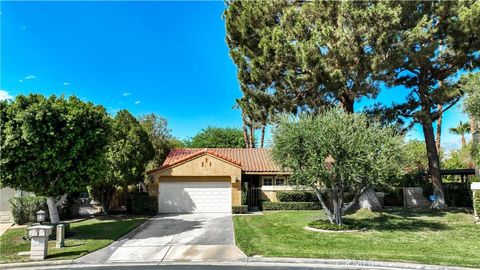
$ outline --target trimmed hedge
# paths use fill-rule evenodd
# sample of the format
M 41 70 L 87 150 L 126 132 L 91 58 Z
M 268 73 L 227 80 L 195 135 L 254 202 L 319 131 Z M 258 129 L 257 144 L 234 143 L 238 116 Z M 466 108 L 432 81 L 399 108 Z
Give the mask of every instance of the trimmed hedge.
M 321 209 L 321 206 L 319 202 L 318 203 L 314 202 L 273 202 L 265 201 L 260 204 L 261 207 L 263 211 L 274 210 L 317 210 Z
M 232 209 L 232 213 L 235 214 L 244 214 L 248 212 L 248 205 L 242 205 L 238 206 L 233 206 Z
M 36 212 L 42 210 L 46 211 L 46 221 L 50 220 L 49 219 L 49 215 L 48 208 L 45 197 L 22 196 L 24 197 L 14 197 L 9 200 L 11 207 L 11 213 L 13 217 L 14 222 L 19 225 L 23 224 L 36 222 Z
M 149 196 L 148 193 L 144 193 L 138 192 L 136 193 L 130 193 L 128 194 L 128 198 L 131 202 L 131 208 L 130 212 L 134 214 L 157 214 L 158 212 L 158 206 L 156 197 Z
M 344 223 L 343 225 L 333 224 L 327 220 L 316 220 L 309 223 L 308 222 L 308 226 L 314 228 L 324 230 L 338 231 L 347 230 L 356 230 L 360 229 L 359 226 L 352 224 Z
M 319 202 L 319 201 L 315 193 L 310 191 L 278 191 L 276 195 L 279 202 Z

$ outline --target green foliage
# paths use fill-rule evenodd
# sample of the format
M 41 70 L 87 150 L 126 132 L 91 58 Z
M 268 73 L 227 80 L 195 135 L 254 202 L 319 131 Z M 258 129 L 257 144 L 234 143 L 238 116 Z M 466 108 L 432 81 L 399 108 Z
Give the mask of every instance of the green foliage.
M 27 96 L 20 95 L 12 102 L 4 102 L 0 103 L 1 131 L 0 186 L 6 186 L 21 190 L 32 192 L 38 195 L 53 196 L 59 196 L 66 193 L 84 190 L 86 186 L 101 178 L 104 171 L 105 154 L 110 132 L 110 121 L 103 107 L 84 102 L 75 97 L 66 98 L 53 96 L 46 98 L 41 95 L 31 94 Z
M 377 123 L 369 121 L 365 115 L 346 113 L 338 109 L 332 109 L 321 113 L 316 116 L 301 115 L 298 119 L 283 119 L 273 133 L 273 144 L 272 155 L 274 160 L 284 168 L 291 170 L 293 174 L 290 179 L 298 185 L 307 185 L 315 188 L 317 183 L 321 184 L 317 187 L 325 191 L 332 202 L 333 209 L 324 208 L 332 222 L 341 223 L 341 216 L 351 205 L 345 207 L 343 201 L 343 195 L 347 189 L 358 195 L 362 191 L 372 185 L 387 185 L 390 179 L 400 176 L 403 172 L 403 156 L 402 139 L 392 129 L 383 127 Z
M 261 209 L 264 211 L 285 210 L 317 210 L 322 209 L 320 203 L 316 202 L 275 202 L 263 201 L 265 202 L 261 202 Z
M 133 214 L 139 214 L 154 215 L 158 213 L 158 202 L 156 197 L 150 196 L 146 193 L 138 192 L 134 192 L 136 193 L 129 193 L 128 196 L 129 200 L 131 200 L 132 205 L 132 209 L 131 209 Z
M 242 182 L 241 189 L 241 204 L 243 205 L 247 205 L 248 202 L 247 201 L 248 184 L 248 183 L 249 182 L 244 182 L 243 184 Z
M 279 202 L 319 202 L 318 198 L 314 192 L 308 191 L 280 191 L 276 193 L 277 198 Z
M 248 205 L 242 205 L 238 206 L 233 206 L 232 209 L 232 213 L 235 214 L 246 214 L 248 211 Z
M 404 145 L 405 161 L 405 166 L 406 164 L 405 170 L 407 173 L 411 173 L 413 174 L 424 171 L 428 168 L 428 164 L 427 153 L 424 142 L 416 140 L 410 140 Z
M 451 150 L 448 155 L 444 158 L 442 160 L 442 169 L 460 169 L 473 168 L 474 166 L 473 162 L 471 158 L 471 144 L 466 144 L 465 146 L 460 149 L 455 150 Z
M 238 76 L 242 90 L 247 99 L 261 105 L 265 104 L 265 110 L 272 106 L 278 111 L 294 112 L 304 110 L 319 111 L 323 105 L 329 105 L 333 102 L 340 102 L 347 111 L 353 112 L 353 102 L 363 97 L 371 97 L 377 95 L 379 84 L 375 82 L 383 77 L 382 67 L 385 63 L 383 53 L 393 41 L 391 36 L 386 34 L 398 15 L 399 9 L 383 2 L 375 1 L 300 1 L 227 1 L 227 7 L 224 14 L 227 33 L 227 43 L 230 49 L 230 54 L 237 67 Z M 270 103 L 263 101 L 266 97 L 271 99 Z
M 155 152 L 154 148 L 148 134 L 135 117 L 125 110 L 120 110 L 113 120 L 113 134 L 108 145 L 106 168 L 105 178 L 91 186 L 90 193 L 94 199 L 101 203 L 105 212 L 109 210 L 111 198 L 117 187 L 125 187 L 143 181 L 146 165 L 154 158 Z
M 308 222 L 308 226 L 314 228 L 324 230 L 338 231 L 347 230 L 356 230 L 360 229 L 357 225 L 345 223 L 344 225 L 333 224 L 327 220 L 316 220 L 309 223 Z
M 403 188 L 399 187 L 401 188 L 395 188 L 385 193 L 384 201 L 384 205 L 387 206 L 402 206 L 404 205 L 403 196 Z
M 475 73 L 470 73 L 463 76 L 460 81 L 461 87 L 463 91 L 467 94 L 463 104 L 466 112 L 473 118 L 478 122 L 480 119 L 480 71 Z
M 156 167 L 161 165 L 165 159 L 173 145 L 171 131 L 168 127 L 168 123 L 166 119 L 162 118 L 162 117 L 152 113 L 152 114 L 143 115 L 139 119 L 140 123 L 147 133 L 150 140 L 153 146 L 154 150 L 154 156 L 147 169 L 152 169 Z
M 47 212 L 46 217 L 47 221 L 49 216 L 48 213 L 48 208 L 45 197 L 24 196 L 22 197 L 14 197 L 9 200 L 11 207 L 10 209 L 15 223 L 21 225 L 23 224 L 37 222 L 36 217 L 36 212 L 42 210 Z
M 187 142 L 187 146 L 191 148 L 244 148 L 245 144 L 243 135 L 243 131 L 241 129 L 233 128 L 208 127 L 202 130 Z

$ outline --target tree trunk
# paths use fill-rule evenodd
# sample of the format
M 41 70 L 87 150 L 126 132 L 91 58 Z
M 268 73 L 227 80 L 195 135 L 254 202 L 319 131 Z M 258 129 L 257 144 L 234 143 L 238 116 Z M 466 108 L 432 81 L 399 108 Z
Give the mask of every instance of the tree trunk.
M 426 146 L 429 169 L 430 177 L 431 181 L 432 181 L 435 199 L 430 208 L 438 209 L 442 209 L 447 207 L 445 200 L 442 181 L 441 177 L 439 157 L 435 143 L 434 133 L 431 119 L 428 114 L 423 116 L 423 118 L 421 122 L 425 140 Z
M 264 146 L 265 129 L 265 125 L 262 125 L 261 132 L 261 139 L 260 148 L 263 148 Z
M 359 204 L 361 208 L 367 209 L 371 211 L 380 211 L 383 209 L 380 202 L 377 197 L 373 187 L 370 187 L 367 189 L 360 195 L 359 200 Z
M 249 140 L 249 144 L 250 148 L 255 148 L 254 139 L 254 129 L 253 124 L 250 124 L 249 129 L 250 129 Z
M 438 153 L 440 152 L 441 144 L 441 131 L 442 123 L 443 113 L 439 113 L 439 118 L 437 120 L 436 135 L 435 139 L 436 147 Z M 437 106 L 437 110 L 440 112 L 443 110 L 443 106 L 442 104 L 438 104 Z
M 246 121 L 242 111 L 242 119 L 243 129 L 243 133 L 245 145 L 246 148 L 249 148 L 249 145 L 248 134 Z
M 470 128 L 470 134 L 472 134 L 473 136 L 473 134 L 476 130 L 477 129 L 477 125 L 476 121 L 474 117 L 470 116 L 469 118 Z
M 60 223 L 60 220 L 57 206 L 54 197 L 47 197 L 47 203 L 49 211 L 50 221 L 52 224 L 56 224 Z

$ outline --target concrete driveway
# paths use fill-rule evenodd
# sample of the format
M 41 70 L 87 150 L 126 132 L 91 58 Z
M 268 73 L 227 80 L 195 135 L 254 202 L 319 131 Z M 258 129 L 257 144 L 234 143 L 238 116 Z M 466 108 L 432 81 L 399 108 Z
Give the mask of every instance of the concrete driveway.
M 119 262 L 127 262 L 194 261 L 241 261 L 247 258 L 235 245 L 232 218 L 230 214 L 173 214 L 156 216 L 124 237 L 105 248 L 75 260 L 79 262 L 90 263 Z

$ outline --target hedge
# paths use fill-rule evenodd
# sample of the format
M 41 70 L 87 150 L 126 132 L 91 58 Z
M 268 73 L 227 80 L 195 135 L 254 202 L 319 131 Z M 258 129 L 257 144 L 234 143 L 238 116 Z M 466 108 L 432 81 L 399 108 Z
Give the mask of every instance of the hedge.
M 233 206 L 232 209 L 232 213 L 235 214 L 244 214 L 248 212 L 248 205 L 242 205 L 238 206 Z
M 146 193 L 137 192 L 135 193 L 129 193 L 128 195 L 128 199 L 131 203 L 131 209 L 128 209 L 130 213 L 137 214 L 157 214 L 158 212 L 158 208 L 157 199 L 154 197 L 150 196 Z
M 320 203 L 312 202 L 273 202 L 265 201 L 267 202 L 262 202 L 261 205 L 262 210 L 266 211 L 271 210 L 317 210 L 321 209 L 321 207 Z
M 14 197 L 9 200 L 11 207 L 11 212 L 13 219 L 16 224 L 23 224 L 37 222 L 36 217 L 36 212 L 42 210 L 46 211 L 46 221 L 50 220 L 49 219 L 48 207 L 46 201 L 46 197 L 22 196 L 24 197 Z
M 315 193 L 310 191 L 278 191 L 276 195 L 279 202 L 317 202 L 319 201 Z

